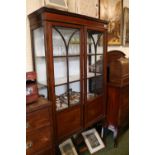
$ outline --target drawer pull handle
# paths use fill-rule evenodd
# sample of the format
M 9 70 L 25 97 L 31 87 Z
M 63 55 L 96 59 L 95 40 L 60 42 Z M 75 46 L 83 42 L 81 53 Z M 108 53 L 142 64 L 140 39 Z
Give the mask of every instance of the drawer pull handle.
M 34 142 L 30 141 L 26 143 L 26 149 L 28 149 L 32 147 L 33 143 Z
M 30 126 L 29 122 L 26 122 L 26 128 L 27 130 Z

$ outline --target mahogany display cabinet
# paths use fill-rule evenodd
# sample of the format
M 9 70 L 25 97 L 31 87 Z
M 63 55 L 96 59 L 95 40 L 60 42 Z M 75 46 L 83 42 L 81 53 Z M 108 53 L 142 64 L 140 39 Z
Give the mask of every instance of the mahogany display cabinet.
M 54 144 L 58 145 L 61 142 L 75 133 L 79 132 L 97 122 L 98 121 L 104 120 L 106 107 L 106 86 L 107 76 L 106 72 L 107 66 L 106 67 L 107 44 L 107 22 L 105 21 L 85 16 L 53 9 L 45 8 L 45 7 L 36 11 L 29 15 L 32 45 L 34 68 L 37 74 L 37 79 L 39 94 L 51 101 L 53 126 L 54 138 Z

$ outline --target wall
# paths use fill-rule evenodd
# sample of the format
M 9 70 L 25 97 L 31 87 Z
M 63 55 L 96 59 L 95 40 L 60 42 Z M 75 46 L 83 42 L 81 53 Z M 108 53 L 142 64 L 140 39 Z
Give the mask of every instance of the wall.
M 26 21 L 26 33 L 27 31 L 26 36 L 27 34 L 26 39 L 26 71 L 31 71 L 33 70 L 32 59 L 31 44 L 30 38 L 30 34 L 29 21 L 27 16 Z M 33 3 L 32 0 L 28 0 L 26 1 L 27 5 L 27 14 L 28 14 L 37 8 L 41 7 L 42 5 L 43 7 L 43 1 L 41 0 L 33 0 Z M 129 56 L 129 49 L 128 47 L 118 46 L 109 46 L 108 49 L 108 51 L 113 50 L 119 50 L 123 51 L 126 55 L 128 58 Z M 123 4 L 125 4 L 123 5 L 129 7 L 129 0 L 124 0 Z
M 30 38 L 30 34 L 29 21 L 27 17 L 26 20 L 26 33 L 27 31 L 26 36 L 26 71 L 32 71 L 33 70 L 32 59 L 31 44 Z
M 30 33 L 30 29 L 28 17 L 26 17 L 26 71 L 31 71 L 33 70 L 32 57 L 31 46 Z M 34 11 L 35 10 L 43 6 L 44 5 L 44 1 L 42 0 L 26 0 L 26 13 L 27 15 Z
M 129 57 L 129 47 L 117 46 L 108 46 L 108 51 L 113 50 L 120 50 L 126 54 L 126 57 Z M 129 0 L 123 0 L 123 5 L 124 7 L 128 7 L 129 9 Z

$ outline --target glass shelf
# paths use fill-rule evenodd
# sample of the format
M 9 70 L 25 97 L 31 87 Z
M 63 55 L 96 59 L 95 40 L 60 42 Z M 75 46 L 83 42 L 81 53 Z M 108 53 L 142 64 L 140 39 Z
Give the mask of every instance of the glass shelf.
M 57 86 L 62 85 L 67 83 L 67 77 L 61 77 L 63 78 L 59 78 L 55 79 L 55 86 Z M 80 81 L 80 76 L 78 75 L 72 75 L 74 76 L 70 76 L 69 79 L 69 83 L 74 83 L 72 82 Z M 90 72 L 88 73 L 87 74 L 87 78 L 91 78 L 95 77 L 95 73 L 91 72 Z M 98 76 L 102 76 L 102 74 L 98 73 L 96 73 L 96 78 Z
M 35 58 L 45 58 L 47 57 L 43 56 L 39 55 L 41 56 L 35 56 Z
M 69 56 L 64 55 L 56 56 L 58 55 L 52 57 L 56 58 L 60 58 L 73 57 L 80 57 L 80 55 L 76 55 L 75 53 L 75 55 L 73 54 L 71 55 L 67 55 Z
M 99 55 L 103 55 L 103 53 L 99 53 L 95 54 L 96 53 L 88 53 L 87 56 L 92 56 Z
M 41 82 L 37 83 L 38 87 L 38 89 L 46 88 L 47 86 L 48 85 L 44 83 L 46 82 L 43 82 L 39 83 Z
M 55 81 L 55 86 L 57 86 L 62 85 L 67 83 L 67 77 L 64 77 L 60 78 L 56 78 Z M 78 81 L 80 81 L 80 76 L 78 75 L 72 75 L 74 76 L 69 76 L 69 81 L 70 83 Z
M 88 73 L 87 74 L 87 78 L 91 78 L 95 77 L 95 73 L 91 72 L 90 72 Z M 102 76 L 102 74 L 98 73 L 96 73 L 96 76 Z
M 93 93 L 87 93 L 87 100 L 91 101 L 92 100 L 96 98 L 97 96 L 97 94 Z

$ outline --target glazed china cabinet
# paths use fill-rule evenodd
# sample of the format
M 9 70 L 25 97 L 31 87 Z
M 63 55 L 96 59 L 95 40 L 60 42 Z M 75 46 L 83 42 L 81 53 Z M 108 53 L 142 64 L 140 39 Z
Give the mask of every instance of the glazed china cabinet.
M 105 116 L 106 90 L 106 64 L 107 42 L 107 22 L 105 21 L 85 16 L 47 8 L 42 8 L 29 15 L 31 33 L 34 64 L 34 69 L 37 74 L 37 80 L 39 92 L 40 95 L 48 99 L 52 102 L 52 116 L 54 131 L 54 142 L 57 146 L 61 142 L 75 133 L 79 132 L 98 121 L 104 120 Z

